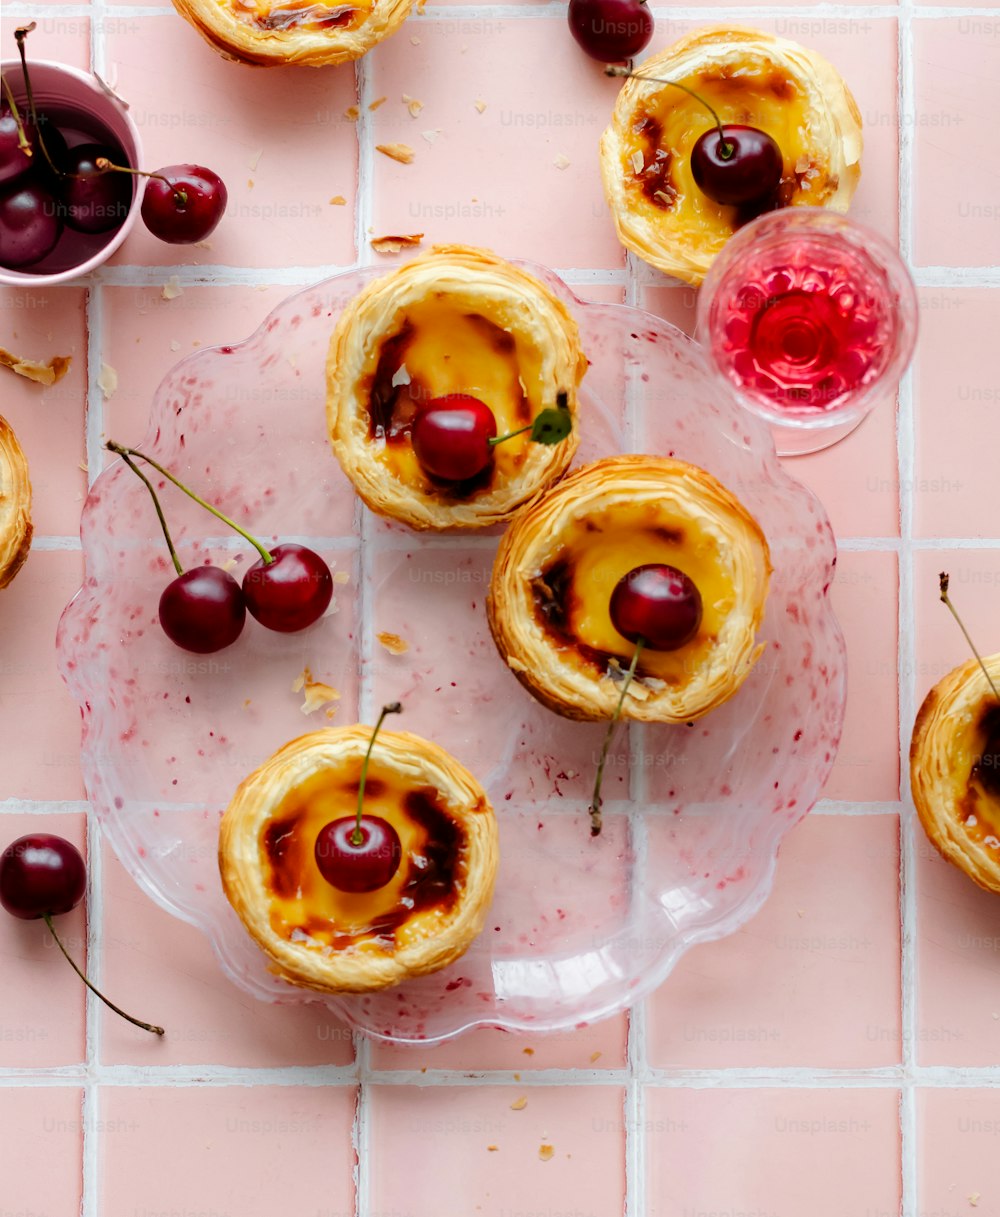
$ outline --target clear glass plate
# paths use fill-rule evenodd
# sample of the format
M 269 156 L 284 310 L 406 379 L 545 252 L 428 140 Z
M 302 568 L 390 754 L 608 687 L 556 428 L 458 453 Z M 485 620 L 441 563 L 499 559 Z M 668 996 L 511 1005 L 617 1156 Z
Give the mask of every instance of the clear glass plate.
M 482 610 L 496 536 L 424 536 L 374 517 L 361 507 L 330 451 L 325 425 L 323 364 L 337 312 L 378 270 L 351 271 L 290 297 L 243 343 L 196 352 L 179 363 L 159 386 L 143 448 L 264 539 L 302 539 L 326 555 L 339 578 L 333 612 L 302 635 L 271 634 L 251 619 L 237 644 L 214 656 L 191 655 L 170 645 L 157 624 L 158 597 L 173 573 L 145 487 L 118 461 L 96 480 L 82 514 L 85 584 L 65 610 L 58 631 L 59 666 L 83 713 L 82 763 L 89 796 L 116 853 L 144 891 L 170 912 L 207 933 L 226 974 L 247 992 L 268 1001 L 322 1001 L 354 1027 L 393 1041 L 437 1041 L 482 1024 L 537 1031 L 571 1027 L 615 1013 L 658 986 L 688 947 L 733 932 L 757 910 L 769 892 L 780 839 L 814 804 L 832 765 L 843 721 L 845 645 L 827 597 L 836 559 L 832 531 L 819 501 L 781 469 L 765 425 L 714 391 L 695 344 L 662 320 L 630 308 L 580 302 L 549 271 L 527 266 L 563 297 L 577 318 L 591 365 L 584 382 L 582 462 L 622 450 L 675 455 L 710 470 L 744 502 L 768 535 L 775 569 L 762 634 L 768 649 L 735 698 L 693 726 L 622 729 L 607 769 L 604 832 L 591 839 L 586 810 L 604 726 L 565 721 L 534 702 L 499 659 Z M 322 726 L 374 721 L 379 704 L 400 698 L 406 709 L 399 725 L 437 741 L 475 772 L 491 795 L 500 823 L 502 859 L 494 903 L 482 935 L 462 959 L 441 972 L 375 995 L 320 997 L 276 978 L 222 895 L 216 858 L 218 820 L 240 780 L 288 739 Z M 169 485 L 162 497 L 183 563 L 232 562 L 236 577 L 257 554 Z M 331 719 L 323 708 L 307 717 L 292 684 L 305 667 L 340 692 Z M 410 646 L 394 656 L 377 641 L 380 632 L 396 633 Z

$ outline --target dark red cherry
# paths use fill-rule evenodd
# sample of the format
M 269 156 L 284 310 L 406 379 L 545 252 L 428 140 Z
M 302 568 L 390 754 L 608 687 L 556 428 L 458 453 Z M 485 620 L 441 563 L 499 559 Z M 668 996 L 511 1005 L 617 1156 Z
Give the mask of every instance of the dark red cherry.
M 618 583 L 611 596 L 610 615 L 615 629 L 631 642 L 636 643 L 641 639 L 647 648 L 658 651 L 671 651 L 682 647 L 696 635 L 702 619 L 702 598 L 693 581 L 681 571 L 668 565 L 650 564 L 631 569 Z
M 497 436 L 496 419 L 487 404 L 468 394 L 450 394 L 430 400 L 417 415 L 411 428 L 411 442 L 419 463 L 427 473 L 442 480 L 463 481 L 476 476 L 488 466 L 492 458 L 492 449 L 489 440 Z
M 222 179 L 213 171 L 201 166 L 186 164 L 165 167 L 147 181 L 141 208 L 142 219 L 151 233 L 165 242 L 179 244 L 192 243 L 205 239 L 216 227 L 225 211 L 228 201 L 228 192 Z
M 282 632 L 293 632 L 304 629 L 319 619 L 329 606 L 333 592 L 333 579 L 328 565 L 317 553 L 299 544 L 285 543 L 271 549 L 272 563 L 266 563 L 262 559 L 249 568 L 244 575 L 242 589 L 250 613 L 266 628 Z
M 705 195 L 720 204 L 738 206 L 765 199 L 777 190 L 783 171 L 783 161 L 780 148 L 771 136 L 755 127 L 736 124 L 723 124 L 721 136 L 718 127 L 712 127 L 697 140 L 691 152 L 691 169 L 695 182 Z
M 28 920 L 69 912 L 79 904 L 85 894 L 86 874 L 84 861 L 78 849 L 68 841 L 52 834 L 33 834 L 20 837 L 9 845 L 0 857 L 0 903 L 6 911 L 15 917 Z
M 42 260 L 55 247 L 64 227 L 58 213 L 58 204 L 52 193 L 33 174 L 16 180 L 0 193 L 0 266 L 13 269 L 31 266 Z
M 321 829 L 316 840 L 314 852 L 317 865 L 326 880 L 341 891 L 356 893 L 373 891 L 385 886 L 398 870 L 402 854 L 402 847 L 397 833 L 391 824 L 380 816 L 362 815 L 359 824 L 354 814 L 330 822 Z M 357 845 L 353 840 L 356 830 L 361 839 Z
M 96 168 L 97 158 L 105 158 L 115 164 L 123 164 L 124 154 L 120 148 L 95 144 L 77 145 L 67 153 L 64 165 L 66 176 L 60 182 L 64 217 L 68 226 L 81 232 L 96 233 L 108 231 L 120 227 L 127 217 L 133 198 L 133 181 L 130 175 Z
M 568 11 L 569 26 L 576 41 L 585 52 L 596 60 L 607 63 L 624 63 L 640 53 L 648 45 L 653 33 L 653 16 L 644 0 L 569 0 Z
M 26 175 L 33 168 L 40 177 L 55 177 L 39 144 L 38 130 L 27 116 L 27 105 L 18 105 L 27 142 L 32 151 L 31 157 L 22 150 L 16 121 L 8 105 L 3 105 L 0 109 L 0 185 L 13 181 Z M 62 167 L 66 154 L 66 142 L 61 133 L 44 114 L 39 113 L 39 125 L 48 155 L 57 167 Z
M 219 651 L 236 641 L 243 629 L 246 615 L 246 605 L 240 586 L 230 574 L 215 566 L 201 566 L 189 569 L 172 581 L 162 593 L 159 604 L 159 618 L 164 632 L 178 646 L 195 653 L 203 654 Z

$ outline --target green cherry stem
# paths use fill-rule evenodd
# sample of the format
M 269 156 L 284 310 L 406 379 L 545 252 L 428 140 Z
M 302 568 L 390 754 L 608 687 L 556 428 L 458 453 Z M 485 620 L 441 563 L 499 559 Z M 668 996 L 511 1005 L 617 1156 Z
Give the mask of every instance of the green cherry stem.
M 517 436 L 533 430 L 534 424 L 531 423 L 501 436 L 490 438 L 487 442 L 491 448 L 510 439 Z
M 101 157 L 95 160 L 96 167 L 102 172 L 111 171 L 159 180 L 169 187 L 178 203 L 182 207 L 188 203 L 188 196 L 186 192 L 172 183 L 162 174 L 116 165 L 107 158 Z
M 640 637 L 636 642 L 635 649 L 630 665 L 626 672 L 618 701 L 606 733 L 598 764 L 590 809 L 591 821 L 591 836 L 599 835 L 602 826 L 601 815 L 602 798 L 600 793 L 605 766 L 611 742 L 619 720 L 625 697 L 634 678 L 640 656 L 646 641 Z
M 128 457 L 134 457 L 144 461 L 181 490 L 189 497 L 248 541 L 258 552 L 266 565 L 270 565 L 274 560 L 273 556 L 262 543 L 233 520 L 193 491 L 154 459 L 134 448 L 124 446 L 110 440 L 105 443 L 106 449 L 118 455 L 128 462 Z
M 617 65 L 608 65 L 605 69 L 605 74 L 614 77 L 623 77 L 663 84 L 674 87 L 686 93 L 693 98 L 710 113 L 718 130 L 720 139 L 719 156 L 724 160 L 730 159 L 735 150 L 735 146 L 726 140 L 722 122 L 717 112 L 705 98 L 687 86 L 671 80 L 650 76 Z
M 939 576 L 939 583 L 940 599 L 947 607 L 958 624 L 996 699 L 1000 703 L 1000 694 L 983 660 L 957 611 L 954 607 L 948 595 L 949 581 L 949 573 L 941 572 Z
M 135 464 L 127 452 L 123 451 L 119 453 L 125 463 L 131 470 L 146 486 L 151 496 L 168 549 L 177 574 L 181 576 L 184 572 L 175 549 L 157 493 L 151 482 Z
M 358 802 L 356 814 L 356 825 L 350 836 L 350 843 L 356 847 L 364 844 L 364 838 L 361 831 L 361 821 L 363 813 L 363 805 L 369 765 L 372 752 L 376 737 L 386 716 L 390 714 L 397 714 L 402 712 L 402 705 L 398 701 L 383 706 L 369 741 L 362 767 L 358 796 Z
M 61 952 L 70 965 L 88 989 L 92 992 L 109 1008 L 129 1023 L 156 1035 L 162 1037 L 165 1033 L 165 1029 L 160 1026 L 151 1024 L 134 1018 L 112 1002 L 95 987 L 73 959 L 62 942 L 54 927 L 51 913 L 44 913 L 44 920 L 52 936 Z
M 0 74 L 0 83 L 9 108 L 17 128 L 19 149 L 30 157 L 32 152 L 18 107 L 12 91 L 6 77 Z

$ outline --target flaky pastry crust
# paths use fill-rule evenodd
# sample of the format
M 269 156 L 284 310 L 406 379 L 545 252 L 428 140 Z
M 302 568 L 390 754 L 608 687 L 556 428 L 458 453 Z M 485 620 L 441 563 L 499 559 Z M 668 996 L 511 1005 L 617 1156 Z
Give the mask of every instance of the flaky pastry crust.
M 983 722 L 990 715 L 1000 723 L 1000 708 L 977 662 L 973 659 L 951 671 L 929 691 L 918 713 L 911 738 L 910 759 L 911 788 L 916 811 L 928 837 L 943 857 L 988 891 L 1000 892 L 1000 803 L 981 786 L 973 772 L 987 742 Z M 984 659 L 993 681 L 1000 687 L 1000 654 Z
M 765 648 L 756 637 L 763 616 L 771 566 L 767 541 L 755 520 L 715 478 L 696 466 L 667 458 L 640 455 L 607 458 L 575 471 L 533 507 L 519 514 L 499 544 L 486 605 L 489 625 L 500 654 L 524 686 L 541 702 L 566 717 L 584 720 L 606 719 L 612 715 L 620 694 L 622 674 L 634 652 L 633 644 L 614 631 L 607 608 L 614 585 L 630 569 L 653 561 L 675 566 L 692 576 L 703 597 L 705 615 L 699 634 L 686 646 L 668 654 L 645 651 L 621 712 L 624 718 L 681 724 L 699 718 L 734 695 Z M 579 628 L 565 619 L 565 606 L 548 602 L 561 586 L 577 605 L 579 620 L 589 619 L 592 625 Z M 566 580 L 567 560 L 581 573 L 579 587 Z M 595 636 L 581 649 L 585 629 L 597 629 L 604 641 Z M 602 555 L 584 572 L 587 555 Z
M 365 504 L 374 511 L 421 530 L 478 529 L 504 521 L 513 511 L 534 500 L 567 470 L 578 445 L 578 387 L 587 367 L 576 323 L 561 300 L 536 278 L 487 250 L 455 245 L 438 247 L 368 285 L 339 316 L 331 341 L 327 367 L 327 417 L 333 451 Z M 371 390 L 384 346 L 395 338 L 414 311 L 429 305 L 453 311 L 457 318 L 482 318 L 511 345 L 509 355 L 485 353 L 480 361 L 513 361 L 514 384 L 519 382 L 526 414 L 507 421 L 498 415 L 499 433 L 531 421 L 543 410 L 563 404 L 573 420 L 573 431 L 561 442 L 547 446 L 520 436 L 495 448 L 496 473 L 489 484 L 459 499 L 426 477 L 413 460 L 402 474 L 385 460 L 386 440 L 372 434 L 370 408 Z M 490 368 L 470 366 L 460 375 L 457 363 L 440 360 L 429 375 L 437 380 L 427 391 L 433 396 L 451 392 L 476 392 L 479 371 L 488 377 Z M 441 341 L 447 355 L 448 336 Z
M 373 728 L 359 725 L 309 733 L 285 745 L 241 784 L 220 822 L 219 865 L 225 895 L 253 938 L 270 958 L 275 972 L 294 985 L 330 993 L 375 991 L 443 968 L 461 956 L 480 932 L 493 895 L 499 852 L 497 821 L 484 791 L 468 771 L 438 745 L 406 732 L 379 732 L 372 755 L 368 781 L 406 791 L 433 790 L 459 843 L 451 896 L 446 906 L 408 909 L 403 902 L 387 910 L 398 915 L 393 936 L 362 934 L 352 938 L 333 920 L 312 931 L 314 937 L 287 926 L 265 846 L 268 831 L 294 794 L 312 779 L 334 783 L 346 775 L 356 781 Z M 319 873 L 312 850 L 323 813 L 308 831 L 301 871 L 292 876 L 294 919 L 322 918 L 321 900 L 340 899 L 344 910 L 355 908 L 350 898 L 333 891 Z M 406 845 L 406 824 L 397 824 L 405 851 L 397 875 L 401 882 L 414 869 Z M 344 796 L 338 815 L 352 815 L 357 796 Z M 321 893 L 311 909 L 309 892 Z M 372 796 L 373 813 L 378 814 L 376 794 Z
M 409 13 L 412 0 L 365 0 L 354 5 L 338 6 L 320 2 L 310 6 L 309 0 L 294 0 L 290 4 L 277 0 L 174 0 L 175 9 L 224 57 L 254 66 L 315 66 L 334 65 L 357 59 L 395 31 Z M 322 14 L 339 11 L 352 16 L 344 25 L 322 25 Z M 287 16 L 301 9 L 306 17 L 311 11 L 319 18 L 315 23 L 287 24 Z
M 780 205 L 820 206 L 845 213 L 859 181 L 862 146 L 861 116 L 855 100 L 835 68 L 819 54 L 785 38 L 743 27 L 719 26 L 695 31 L 636 67 L 638 73 L 681 82 L 709 99 L 723 121 L 757 126 L 775 137 L 783 153 L 784 170 L 779 193 Z M 690 175 L 690 155 L 694 142 L 714 124 L 707 110 L 687 94 L 668 85 L 632 78 L 625 81 L 599 148 L 604 189 L 620 242 L 648 263 L 693 285 L 699 285 L 725 242 L 746 219 L 737 208 L 716 203 L 701 192 Z M 660 139 L 645 144 L 641 130 L 651 119 L 662 128 Z M 670 157 L 665 171 L 654 156 L 657 146 Z
M 32 491 L 26 458 L 13 430 L 4 419 L 0 416 L 0 590 L 9 584 L 27 559 L 30 549 L 33 530 L 31 520 Z

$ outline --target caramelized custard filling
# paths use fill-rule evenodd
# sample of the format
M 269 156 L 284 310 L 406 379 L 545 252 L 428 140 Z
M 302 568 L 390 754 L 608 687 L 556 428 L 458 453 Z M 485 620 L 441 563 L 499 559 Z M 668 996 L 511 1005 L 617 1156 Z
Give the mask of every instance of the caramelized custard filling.
M 666 229 L 679 226 L 697 231 L 705 240 L 717 235 L 720 248 L 728 233 L 762 211 L 794 203 L 820 205 L 836 190 L 838 183 L 810 159 L 806 123 L 808 106 L 796 83 L 771 64 L 758 61 L 743 67 L 722 65 L 680 78 L 680 82 L 702 95 L 717 112 L 722 122 L 754 126 L 773 136 L 783 153 L 784 172 L 775 197 L 750 209 L 721 205 L 703 194 L 691 175 L 690 156 L 695 142 L 715 124 L 707 110 L 693 98 L 666 85 L 636 110 L 626 142 L 624 167 L 629 191 L 643 207 L 657 210 Z
M 356 813 L 361 760 L 353 766 L 355 772 L 323 772 L 313 775 L 287 794 L 262 832 L 260 843 L 261 857 L 270 898 L 270 926 L 281 937 L 328 953 L 349 948 L 396 949 L 433 935 L 449 917 L 463 887 L 467 871 L 467 842 L 465 832 L 449 813 L 437 790 L 431 787 L 407 788 L 392 771 L 381 771 L 373 757 L 366 785 L 365 810 L 390 822 L 400 837 L 403 859 L 388 885 L 369 893 L 344 893 L 327 882 L 317 867 L 314 854 L 316 838 L 327 822 Z
M 248 24 L 265 31 L 280 31 L 293 29 L 316 31 L 333 28 L 350 28 L 359 24 L 374 6 L 373 0 L 356 0 L 351 4 L 331 3 L 326 0 L 219 0 L 223 5 L 230 8 L 236 17 Z
M 724 621 L 735 604 L 735 591 L 715 538 L 690 520 L 671 516 L 668 509 L 656 504 L 621 505 L 573 522 L 562 536 L 557 558 L 538 573 L 533 582 L 536 617 L 564 653 L 575 653 L 578 661 L 603 676 L 612 659 L 627 668 L 635 646 L 616 631 L 611 620 L 609 606 L 614 587 L 630 570 L 645 564 L 666 564 L 681 570 L 693 580 L 703 600 L 703 619 L 697 635 L 683 647 L 671 652 L 644 649 L 636 673 L 677 687 L 689 680 L 692 673 L 709 659 Z
M 429 400 L 451 394 L 468 394 L 486 403 L 496 418 L 498 436 L 527 425 L 542 408 L 541 360 L 538 351 L 484 316 L 458 309 L 440 292 L 434 298 L 411 307 L 398 320 L 393 334 L 383 340 L 372 358 L 367 386 L 370 441 L 379 459 L 402 482 L 460 499 L 516 477 L 523 465 L 531 441 L 526 433 L 496 446 L 491 465 L 469 483 L 444 483 L 429 477 L 419 465 L 410 442 L 410 430 L 417 413 Z
M 971 767 L 965 796 L 959 801 L 959 811 L 964 831 L 969 838 L 1000 853 L 1000 801 L 981 780 L 985 766 L 995 769 L 1000 766 L 1000 753 L 990 752 L 990 743 L 1000 737 L 1000 707 L 988 705 L 982 711 L 973 736 L 973 762 Z M 1000 775 L 995 773 L 988 779 L 995 790 L 1000 784 Z

